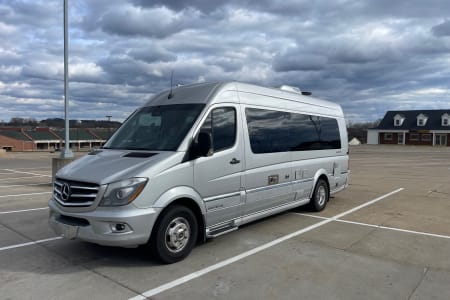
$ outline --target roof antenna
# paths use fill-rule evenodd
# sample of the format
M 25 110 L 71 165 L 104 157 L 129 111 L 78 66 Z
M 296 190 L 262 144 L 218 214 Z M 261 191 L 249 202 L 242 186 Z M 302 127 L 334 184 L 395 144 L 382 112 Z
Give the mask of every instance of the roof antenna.
M 173 90 L 172 92 L 173 82 L 173 75 L 174 71 L 172 69 L 171 73 L 170 88 L 170 93 L 169 91 L 168 99 L 170 99 L 174 97 Z

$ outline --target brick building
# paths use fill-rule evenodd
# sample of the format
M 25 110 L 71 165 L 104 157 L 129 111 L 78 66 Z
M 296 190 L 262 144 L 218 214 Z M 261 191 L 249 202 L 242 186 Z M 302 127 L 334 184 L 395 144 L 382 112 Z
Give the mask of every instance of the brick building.
M 0 149 L 3 149 L 7 151 L 33 151 L 34 145 L 31 138 L 25 135 L 23 129 L 11 129 L 2 129 L 0 132 Z
M 378 126 L 368 130 L 368 144 L 389 144 L 412 145 L 449 146 L 450 146 L 450 110 L 410 110 L 408 111 L 388 111 Z

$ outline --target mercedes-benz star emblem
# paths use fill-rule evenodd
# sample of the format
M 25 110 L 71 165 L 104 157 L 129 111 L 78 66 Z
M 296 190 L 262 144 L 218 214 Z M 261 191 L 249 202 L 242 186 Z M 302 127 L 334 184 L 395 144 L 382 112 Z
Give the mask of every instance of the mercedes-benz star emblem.
M 71 192 L 70 185 L 66 183 L 65 182 L 62 186 L 61 191 L 61 198 L 63 201 L 67 201 L 69 199 Z

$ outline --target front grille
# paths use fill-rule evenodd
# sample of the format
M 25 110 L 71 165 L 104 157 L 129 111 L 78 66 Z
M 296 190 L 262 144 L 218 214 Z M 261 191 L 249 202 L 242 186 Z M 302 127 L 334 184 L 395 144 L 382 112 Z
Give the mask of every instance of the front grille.
M 89 206 L 93 204 L 97 196 L 99 189 L 99 185 L 91 183 L 82 182 L 65 180 L 57 178 L 54 183 L 53 188 L 53 196 L 55 200 L 59 203 L 64 206 Z

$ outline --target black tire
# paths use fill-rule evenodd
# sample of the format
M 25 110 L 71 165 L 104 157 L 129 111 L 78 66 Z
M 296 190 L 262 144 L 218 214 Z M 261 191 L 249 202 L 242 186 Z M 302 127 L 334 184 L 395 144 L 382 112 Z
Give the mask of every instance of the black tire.
M 313 195 L 310 201 L 309 205 L 312 210 L 318 212 L 322 211 L 326 206 L 328 201 L 329 201 L 329 190 L 328 185 L 326 181 L 322 179 L 319 179 L 316 184 Z
M 158 219 L 155 225 L 148 245 L 153 256 L 154 257 L 164 263 L 169 264 L 180 261 L 187 257 L 195 245 L 197 240 L 198 230 L 198 223 L 193 212 L 189 208 L 182 206 L 177 205 L 168 208 Z

